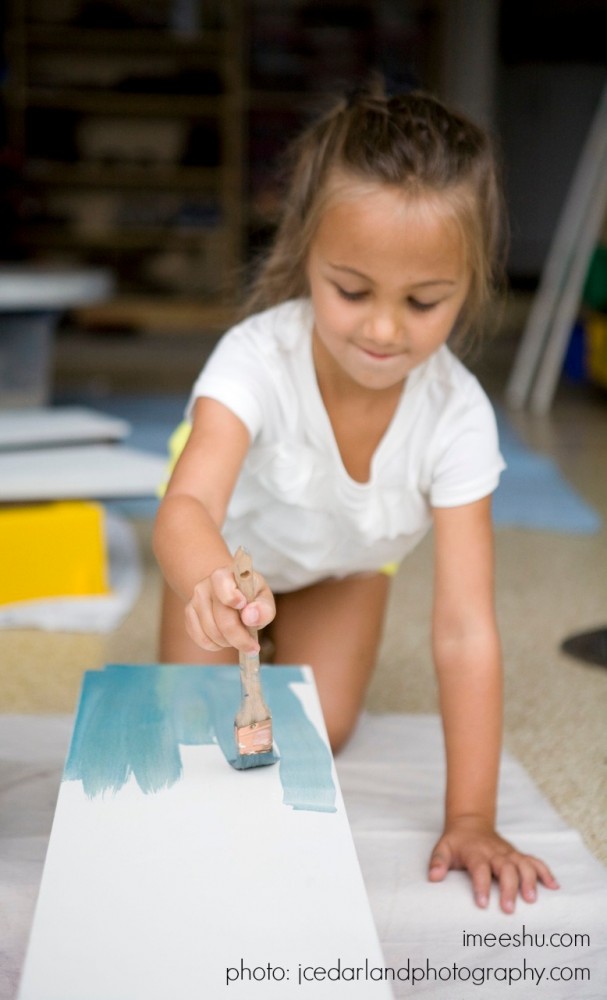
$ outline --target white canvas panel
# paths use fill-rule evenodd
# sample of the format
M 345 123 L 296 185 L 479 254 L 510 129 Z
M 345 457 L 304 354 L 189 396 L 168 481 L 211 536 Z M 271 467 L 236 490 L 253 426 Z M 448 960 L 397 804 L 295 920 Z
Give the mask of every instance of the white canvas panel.
M 275 717 L 291 705 L 275 730 L 278 764 L 238 771 L 226 761 L 224 733 L 232 729 L 233 713 L 222 726 L 231 696 L 239 693 L 237 668 L 107 668 L 85 688 L 59 798 L 18 1000 L 159 1000 L 232 996 L 236 998 L 344 997 L 387 998 L 393 995 L 383 976 L 383 962 L 310 671 L 293 668 L 272 669 L 268 699 Z M 304 760 L 296 762 L 297 745 L 284 737 L 291 722 L 299 733 L 309 728 L 328 756 L 332 798 L 315 798 L 314 782 L 327 780 Z M 173 732 L 190 743 L 180 743 L 176 769 L 164 771 L 162 757 L 171 758 Z M 104 744 L 114 777 L 102 777 Z M 231 688 L 220 691 L 227 676 Z M 206 712 L 208 725 L 199 725 Z

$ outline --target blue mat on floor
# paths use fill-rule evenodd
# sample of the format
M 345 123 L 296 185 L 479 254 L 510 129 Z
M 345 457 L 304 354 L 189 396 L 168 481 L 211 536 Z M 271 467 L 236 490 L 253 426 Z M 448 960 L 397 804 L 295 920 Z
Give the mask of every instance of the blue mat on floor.
M 497 415 L 501 450 L 507 465 L 493 499 L 493 513 L 496 526 L 524 528 L 562 533 L 589 534 L 600 531 L 601 519 L 597 512 L 565 481 L 554 462 L 545 456 L 529 449 L 510 425 L 505 415 L 497 409 Z
M 494 523 L 499 527 L 521 527 L 535 530 L 583 534 L 596 533 L 602 525 L 599 515 L 565 480 L 552 460 L 528 448 L 510 425 L 506 415 L 498 409 L 497 414 L 501 448 L 507 466 L 493 499 Z M 125 419 L 131 424 L 132 432 L 128 439 L 129 445 L 166 456 L 168 438 L 182 418 L 187 401 L 187 395 L 109 396 L 105 398 L 75 398 L 62 397 L 57 403 L 87 405 L 102 412 Z M 157 508 L 157 500 L 116 501 L 111 505 L 127 516 L 153 517 Z

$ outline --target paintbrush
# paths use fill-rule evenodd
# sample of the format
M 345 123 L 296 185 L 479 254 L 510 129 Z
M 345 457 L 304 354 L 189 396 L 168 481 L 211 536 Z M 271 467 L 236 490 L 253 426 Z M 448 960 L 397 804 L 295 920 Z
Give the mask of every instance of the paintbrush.
M 264 700 L 261 686 L 259 654 L 248 654 L 240 652 L 239 659 L 242 699 L 240 708 L 236 715 L 234 728 L 237 756 L 233 766 L 241 769 L 274 763 L 276 759 L 273 750 L 272 721 L 271 713 Z M 249 603 L 255 599 L 255 586 L 251 555 L 241 546 L 236 553 L 233 563 L 233 570 L 237 585 Z M 257 629 L 248 627 L 249 634 L 257 641 Z

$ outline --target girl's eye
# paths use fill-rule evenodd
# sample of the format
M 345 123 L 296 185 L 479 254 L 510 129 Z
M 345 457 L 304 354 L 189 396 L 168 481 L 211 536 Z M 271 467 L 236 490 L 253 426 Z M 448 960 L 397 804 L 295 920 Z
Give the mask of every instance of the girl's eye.
M 340 287 L 341 286 L 335 286 L 338 292 L 341 297 L 348 301 L 354 302 L 359 301 L 363 299 L 367 293 L 364 291 L 349 291 Z
M 410 306 L 415 310 L 420 312 L 424 312 L 429 311 L 436 307 L 439 304 L 436 302 L 422 302 L 411 297 L 408 301 Z

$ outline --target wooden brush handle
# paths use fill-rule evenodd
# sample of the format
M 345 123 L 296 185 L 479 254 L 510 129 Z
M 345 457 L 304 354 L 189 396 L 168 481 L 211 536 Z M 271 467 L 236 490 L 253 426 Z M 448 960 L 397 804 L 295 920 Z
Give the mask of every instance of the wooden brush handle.
M 233 563 L 233 571 L 238 587 L 244 595 L 248 604 L 255 599 L 255 585 L 252 561 L 252 557 L 248 551 L 242 547 L 239 547 L 235 555 Z M 249 633 L 257 640 L 257 629 L 248 627 Z
M 239 653 L 240 674 L 243 697 L 243 702 L 236 718 L 236 727 L 255 725 L 271 718 L 271 714 L 264 700 L 260 680 L 260 663 L 259 654 L 247 654 Z M 251 555 L 241 546 L 237 551 L 233 561 L 233 571 L 238 586 L 248 602 L 255 599 L 255 584 Z M 249 634 L 257 641 L 257 628 L 248 627 Z

